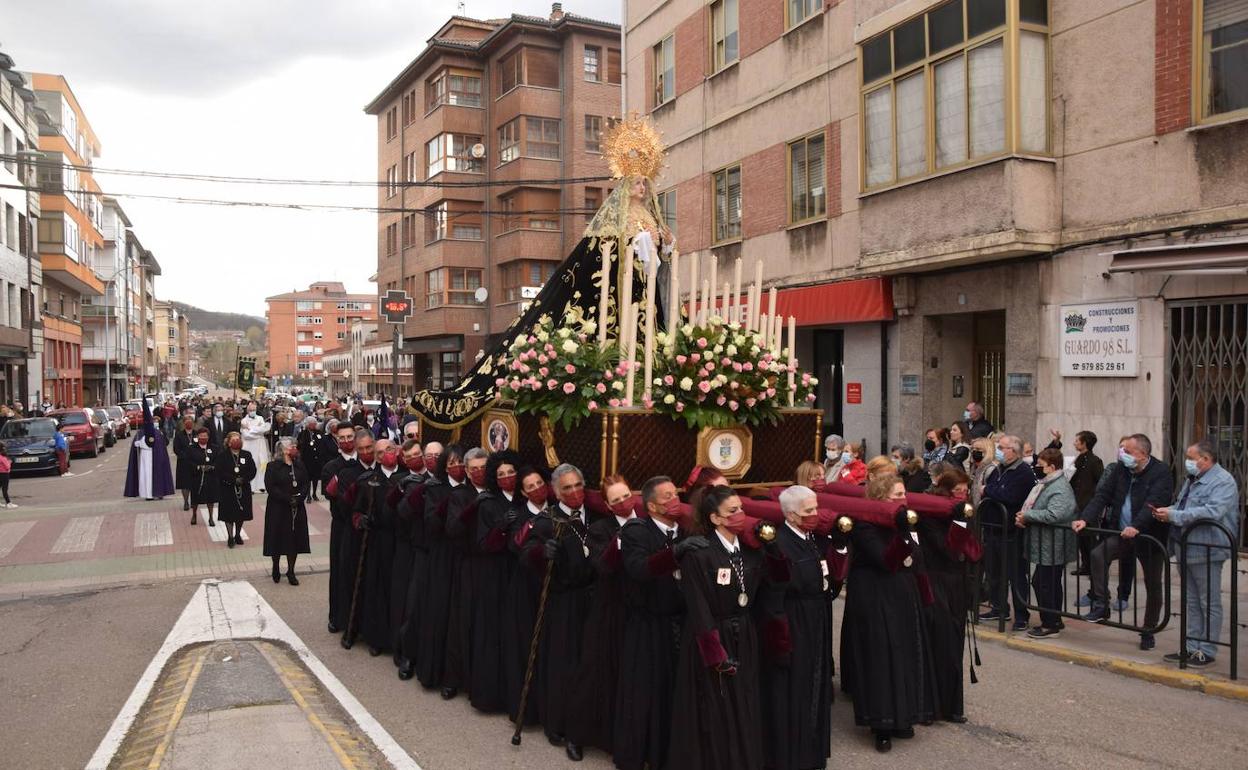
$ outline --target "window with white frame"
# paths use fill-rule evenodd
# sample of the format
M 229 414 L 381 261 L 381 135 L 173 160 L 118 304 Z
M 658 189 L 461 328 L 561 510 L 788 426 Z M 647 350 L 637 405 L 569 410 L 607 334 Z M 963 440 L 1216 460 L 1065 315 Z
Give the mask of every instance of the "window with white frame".
M 676 218 L 677 192 L 674 188 L 659 193 L 656 197 L 664 223 L 674 236 L 676 232 Z
M 789 223 L 797 223 L 821 217 L 826 214 L 826 174 L 824 144 L 824 134 L 820 132 L 789 143 L 788 148 L 789 172 Z
M 794 27 L 811 17 L 822 8 L 822 0 L 787 0 L 786 12 L 787 16 L 786 22 L 788 28 Z
M 1199 23 L 1200 66 L 1197 78 L 1199 118 L 1220 117 L 1237 113 L 1248 113 L 1248 0 L 1196 0 Z
M 713 225 L 714 239 L 716 243 L 737 239 L 741 237 L 741 208 L 742 204 L 741 189 L 741 169 L 739 165 L 735 165 L 713 173 Z
M 738 22 L 739 13 L 738 0 L 716 0 L 711 5 L 711 72 L 718 72 L 739 59 L 739 45 Z
M 674 54 L 674 35 L 669 35 L 653 47 L 653 71 L 654 75 L 653 90 L 653 98 L 654 106 L 659 106 L 673 99 L 675 83 L 674 74 L 675 65 Z

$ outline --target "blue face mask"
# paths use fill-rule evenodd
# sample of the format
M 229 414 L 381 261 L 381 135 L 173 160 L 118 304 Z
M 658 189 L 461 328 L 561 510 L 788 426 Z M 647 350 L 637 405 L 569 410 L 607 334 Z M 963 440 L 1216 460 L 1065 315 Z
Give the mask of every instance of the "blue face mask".
M 1003 450 L 998 447 L 995 451 L 994 455 L 997 462 L 1000 463 L 1005 463 L 1005 454 Z
M 841 463 L 848 464 L 852 461 L 853 457 L 851 453 L 846 451 L 841 454 Z
M 1118 458 L 1120 463 L 1127 469 L 1134 469 L 1138 464 L 1137 458 L 1120 448 L 1118 452 Z
M 969 410 L 965 410 L 962 414 L 963 420 L 967 421 L 971 421 L 971 413 Z
M 1196 460 L 1189 459 L 1185 459 L 1184 465 L 1187 475 L 1193 476 L 1198 475 L 1199 471 Z

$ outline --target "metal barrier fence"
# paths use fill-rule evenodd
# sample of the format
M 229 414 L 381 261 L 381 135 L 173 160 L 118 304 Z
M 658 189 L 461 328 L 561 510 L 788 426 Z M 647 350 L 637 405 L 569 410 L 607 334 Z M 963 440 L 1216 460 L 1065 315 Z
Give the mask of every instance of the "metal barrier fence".
M 1235 535 L 1218 521 L 1202 520 L 1184 528 L 1179 541 L 1178 557 L 1181 568 L 1180 655 L 1179 668 L 1187 668 L 1189 658 L 1188 641 L 1200 646 L 1228 647 L 1231 680 L 1237 679 L 1238 633 L 1240 625 L 1238 618 L 1238 554 Z M 1222 622 L 1221 591 L 1221 573 L 1228 561 L 1231 570 L 1229 599 L 1230 609 L 1229 637 L 1227 642 L 1218 641 Z M 1213 532 L 1213 542 L 1191 542 L 1192 535 L 1203 530 Z M 1199 636 L 1190 635 L 1194 624 L 1199 630 Z
M 995 500 L 982 500 L 977 511 L 976 524 L 984 546 L 985 560 L 981 570 L 988 579 L 989 599 L 997 613 L 997 631 L 1004 632 L 1011 598 L 1016 610 L 1054 615 L 1064 618 L 1086 620 L 1095 612 L 1105 611 L 1107 615 L 1097 623 L 1142 634 L 1156 634 L 1167 626 L 1171 612 L 1170 563 L 1165 545 L 1154 537 L 1141 533 L 1130 539 L 1122 538 L 1119 530 L 1087 527 L 1077 534 L 1067 525 L 1060 526 L 1030 523 L 1024 528 L 1017 527 L 1003 505 Z M 1051 553 L 1069 544 L 1073 555 L 1081 539 L 1091 539 L 1094 565 L 1100 567 L 1101 594 L 1085 606 L 1080 606 L 1079 598 L 1094 593 L 1086 587 L 1092 582 L 1079 574 L 1070 575 L 1067 567 L 1076 563 L 1075 557 L 1048 565 L 1045 593 L 1051 596 L 1060 593 L 1060 602 L 1048 607 L 1031 601 L 1033 578 L 1026 555 L 1026 539 L 1029 528 L 1042 548 L 1047 544 Z M 1119 563 L 1116 591 L 1110 583 L 1109 564 L 1116 559 Z M 984 591 L 981 580 L 975 579 L 974 607 L 978 608 Z M 1146 600 L 1141 608 L 1141 587 Z M 1140 585 L 1142 571 L 1144 586 Z

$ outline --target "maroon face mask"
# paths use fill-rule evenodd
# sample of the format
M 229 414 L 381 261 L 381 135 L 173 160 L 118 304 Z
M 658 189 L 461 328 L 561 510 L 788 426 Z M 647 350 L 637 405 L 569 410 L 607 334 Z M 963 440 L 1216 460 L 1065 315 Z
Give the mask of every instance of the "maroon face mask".
M 447 466 L 447 474 L 449 478 L 457 482 L 463 482 L 466 476 L 466 468 L 462 465 Z
M 353 439 L 342 439 L 337 442 L 337 445 L 341 453 L 346 454 L 351 454 L 354 450 L 355 443 Z
M 399 459 L 399 451 L 387 451 L 382 453 L 380 460 L 381 465 L 388 469 L 393 469 L 397 467 Z
M 574 510 L 580 509 L 584 506 L 585 493 L 583 489 L 577 489 L 567 494 L 566 499 L 562 501 L 570 508 Z
M 529 502 L 538 507 L 543 507 L 547 504 L 549 495 L 547 485 L 544 483 L 530 491 L 524 493 Z
M 610 510 L 616 515 L 622 518 L 627 518 L 631 516 L 633 512 L 633 507 L 630 500 L 627 500 L 609 505 Z
M 484 466 L 471 468 L 466 473 L 475 487 L 482 488 L 485 486 L 485 470 Z
M 408 470 L 414 473 L 418 473 L 424 470 L 425 466 L 423 456 L 417 454 L 417 456 L 407 459 L 405 463 Z
M 367 450 L 358 450 L 358 458 L 359 462 L 365 465 L 372 465 L 375 459 L 375 450 L 371 448 Z
M 514 475 L 506 477 L 497 478 L 498 485 L 501 490 L 509 494 L 513 494 L 516 488 L 517 477 Z
M 799 527 L 803 532 L 813 532 L 817 529 L 819 521 L 818 515 L 811 515 L 809 516 L 803 516 L 800 518 Z

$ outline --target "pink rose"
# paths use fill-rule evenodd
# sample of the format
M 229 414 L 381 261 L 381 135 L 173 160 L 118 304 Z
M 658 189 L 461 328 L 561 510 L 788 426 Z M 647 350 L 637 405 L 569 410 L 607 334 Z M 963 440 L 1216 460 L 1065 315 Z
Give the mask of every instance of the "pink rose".
M 575 384 L 571 382 L 564 383 L 563 388 L 563 393 L 570 395 L 576 390 Z
M 644 408 L 649 409 L 653 408 L 654 403 L 652 399 L 648 397 L 643 397 L 643 404 Z
M 707 372 L 711 372 L 715 370 L 715 363 L 709 360 L 705 362 L 704 367 Z
M 605 384 L 600 382 L 596 384 L 595 389 L 600 395 L 606 392 L 607 388 Z
M 806 396 L 806 400 L 809 402 L 813 402 L 816 400 L 816 396 L 814 393 L 810 393 Z
M 530 381 L 530 386 L 531 390 L 536 391 L 542 389 L 542 384 L 536 380 Z
M 546 385 L 549 389 L 554 390 L 558 387 L 558 382 L 552 378 L 547 381 Z
M 513 379 L 509 384 L 510 388 L 514 390 L 518 390 L 522 384 L 519 379 Z
M 538 341 L 537 340 L 536 336 L 530 334 L 527 340 L 528 344 L 534 344 Z
M 506 384 L 506 380 L 500 377 L 495 380 L 496 387 L 504 387 Z
M 756 398 L 751 397 L 746 399 L 746 404 L 748 408 L 753 408 L 757 402 Z
M 669 374 L 664 376 L 663 381 L 665 385 L 670 386 L 674 385 L 674 377 Z
M 741 365 L 745 371 L 752 371 L 754 367 L 752 363 L 747 361 Z
M 711 388 L 710 381 L 703 380 L 698 382 L 697 387 L 703 394 L 708 393 Z
M 540 364 L 544 364 L 548 363 L 549 359 L 546 355 L 538 355 L 538 361 Z
M 743 365 L 737 361 L 732 364 L 733 371 L 739 373 L 743 371 Z
M 727 400 L 725 396 L 719 395 L 716 400 L 717 406 L 724 406 Z
M 608 403 L 612 407 L 619 407 L 621 403 L 619 398 L 611 398 Z
M 733 363 L 731 358 L 726 356 L 721 359 L 721 366 L 729 366 Z
M 604 378 L 607 380 L 612 380 L 615 376 L 611 370 L 606 370 L 604 373 Z
M 569 374 L 575 374 L 577 370 L 574 364 L 569 363 L 565 367 L 565 371 Z
M 730 410 L 734 412 L 739 409 L 739 403 L 735 400 L 730 400 L 728 403 Z
M 701 360 L 701 354 L 695 352 L 695 353 L 691 354 L 689 358 L 690 361 L 695 364 L 699 363 Z
M 542 377 L 549 377 L 549 369 L 544 366 L 538 369 L 538 374 Z
M 707 345 L 707 341 L 705 337 L 699 337 L 696 342 L 697 346 L 701 349 L 705 349 Z
M 590 400 L 588 403 L 588 407 L 591 411 L 597 409 L 598 405 L 596 401 Z
M 766 390 L 766 394 L 768 398 L 773 398 L 776 393 L 775 389 L 770 387 Z
M 684 365 L 688 359 L 685 355 L 681 354 L 676 356 L 676 362 L 680 365 Z
M 683 412 L 685 407 L 683 402 L 678 401 L 675 405 L 675 410 L 678 412 Z

